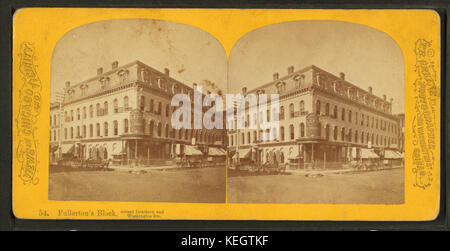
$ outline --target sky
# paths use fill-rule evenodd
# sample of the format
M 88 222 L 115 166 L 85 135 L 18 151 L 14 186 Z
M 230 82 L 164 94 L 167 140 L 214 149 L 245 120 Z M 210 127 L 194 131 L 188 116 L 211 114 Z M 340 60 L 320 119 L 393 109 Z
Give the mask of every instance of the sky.
M 164 73 L 164 68 L 170 68 L 170 76 L 192 87 L 193 82 L 200 84 L 207 82 L 212 82 L 225 93 L 227 84 L 227 57 L 221 44 L 210 34 L 196 27 L 173 22 L 147 19 L 122 19 L 104 21 L 83 25 L 68 32 L 59 40 L 53 52 L 51 74 L 51 98 L 54 103 L 56 92 L 62 92 L 66 81 L 75 84 L 95 76 L 97 68 L 103 67 L 105 72 L 111 69 L 111 63 L 117 60 L 120 66 L 138 60 Z
M 250 32 L 243 36 L 234 46 L 230 54 L 229 69 L 229 92 L 239 92 L 244 85 L 250 90 L 267 83 L 271 82 L 273 73 L 279 72 L 281 77 L 287 75 L 287 68 L 292 65 L 297 70 L 311 65 L 315 65 L 339 77 L 339 72 L 344 72 L 347 81 L 365 90 L 372 85 L 374 94 L 380 97 L 385 93 L 388 99 L 393 98 L 392 113 L 404 113 L 404 85 L 404 67 L 403 54 L 394 40 L 385 33 L 367 26 L 351 23 L 331 21 L 295 21 L 266 26 Z

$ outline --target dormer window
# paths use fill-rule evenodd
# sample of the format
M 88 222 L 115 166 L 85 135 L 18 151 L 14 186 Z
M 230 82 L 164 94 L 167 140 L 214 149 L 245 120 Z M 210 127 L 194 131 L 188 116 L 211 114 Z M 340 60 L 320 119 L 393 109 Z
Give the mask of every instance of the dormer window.
M 124 83 L 128 78 L 128 72 L 129 74 L 128 70 L 123 70 L 123 69 L 119 71 L 118 74 L 120 83 Z
M 100 79 L 101 88 L 104 89 L 108 87 L 109 85 L 109 79 L 108 77 L 104 77 Z

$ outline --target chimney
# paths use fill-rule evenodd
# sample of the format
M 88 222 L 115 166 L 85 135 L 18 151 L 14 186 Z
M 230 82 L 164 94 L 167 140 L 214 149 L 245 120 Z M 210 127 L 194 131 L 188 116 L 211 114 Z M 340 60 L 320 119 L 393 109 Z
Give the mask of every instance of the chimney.
M 247 87 L 244 86 L 242 89 L 242 94 L 245 95 L 247 94 Z
M 277 80 L 279 77 L 279 73 L 274 73 L 273 76 L 273 80 Z
M 68 88 L 70 88 L 70 81 L 66 81 L 65 83 L 65 87 Z
M 372 94 L 372 87 L 370 85 L 368 88 L 369 93 Z
M 101 67 L 97 69 L 97 76 L 98 76 L 103 74 L 103 68 Z
M 384 93 L 383 98 L 383 100 L 386 101 L 387 99 L 386 95 Z
M 342 80 L 345 80 L 345 73 L 341 72 L 340 71 L 339 75 Z
M 114 70 L 118 68 L 118 61 L 114 61 L 112 64 L 112 70 Z
M 294 71 L 294 66 L 290 66 L 289 68 L 288 66 L 288 74 L 292 74 Z
M 166 76 L 169 76 L 170 72 L 171 71 L 167 68 L 164 68 L 164 72 Z

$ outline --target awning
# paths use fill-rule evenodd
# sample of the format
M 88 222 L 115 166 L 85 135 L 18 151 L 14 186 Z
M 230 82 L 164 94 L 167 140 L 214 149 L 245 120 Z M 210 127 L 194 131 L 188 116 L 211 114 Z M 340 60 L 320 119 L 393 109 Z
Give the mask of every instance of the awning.
M 61 146 L 61 152 L 64 154 L 68 154 L 73 153 L 74 149 L 74 145 L 68 144 L 64 144 L 62 145 Z
M 362 148 L 361 151 L 361 155 L 360 155 L 362 159 L 366 159 L 379 158 L 379 156 L 372 150 L 374 149 L 370 149 Z
M 221 150 L 223 149 L 212 147 L 211 146 L 208 150 L 208 156 L 224 156 L 226 155 L 225 151 Z
M 57 145 L 52 145 L 54 146 L 50 146 L 50 152 L 53 153 L 58 150 L 59 146 Z
M 239 149 L 239 158 L 241 159 L 246 158 L 250 158 L 251 156 L 251 148 L 246 148 L 248 149 Z M 232 157 L 235 159 L 237 158 L 237 154 L 236 154 Z
M 185 155 L 192 155 L 190 156 L 199 155 L 203 155 L 203 153 L 199 150 L 193 146 L 189 145 L 185 145 Z
M 387 159 L 401 159 L 402 157 L 401 155 L 394 151 L 390 150 L 385 150 L 384 158 Z

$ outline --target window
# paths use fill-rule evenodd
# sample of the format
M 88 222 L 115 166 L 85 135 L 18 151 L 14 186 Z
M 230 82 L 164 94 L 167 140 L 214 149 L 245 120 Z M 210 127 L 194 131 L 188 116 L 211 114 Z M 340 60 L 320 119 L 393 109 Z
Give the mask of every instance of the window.
M 165 130 L 165 137 L 168 138 L 169 136 L 169 127 L 166 123 Z
M 162 127 L 161 123 L 158 123 L 157 132 L 158 137 L 161 137 L 162 133 Z
M 279 118 L 280 120 L 284 120 L 284 106 L 281 106 L 280 109 L 280 114 Z
M 108 115 L 108 103 L 106 100 L 104 103 L 104 115 Z
M 244 133 L 241 133 L 241 143 L 244 144 L 245 144 L 245 137 Z
M 83 114 L 83 119 L 86 119 L 87 118 L 87 114 L 86 107 L 84 107 L 82 108 L 83 112 L 82 110 Z
M 344 126 L 341 130 L 341 141 L 345 141 L 345 129 Z
M 90 105 L 89 108 L 89 117 L 92 118 L 93 116 L 93 105 Z
M 140 110 L 143 111 L 144 111 L 145 107 L 145 98 L 146 97 L 142 96 L 140 98 Z
M 125 96 L 123 100 L 124 102 L 124 109 L 126 112 L 129 108 L 129 101 L 128 96 Z
M 70 112 L 70 121 L 74 121 L 74 113 L 72 109 Z
M 326 103 L 325 110 L 326 117 L 327 116 L 329 116 L 329 111 L 330 107 L 329 103 Z
M 68 132 L 67 134 L 67 128 L 64 128 L 64 138 L 67 139 L 68 135 L 67 136 Z
M 284 127 L 280 127 L 280 140 L 283 141 L 285 140 Z
M 87 126 L 83 125 L 82 130 L 82 137 L 85 138 L 86 136 L 86 127 Z
M 348 137 L 348 141 L 351 142 L 352 142 L 352 129 L 349 129 Z
M 99 137 L 101 136 L 100 125 L 98 122 L 96 125 L 96 136 Z
M 303 137 L 305 136 L 305 127 L 304 123 L 301 123 L 300 126 L 300 136 Z
M 80 120 L 81 119 L 80 108 L 77 108 L 77 120 Z
M 333 136 L 334 140 L 337 140 L 338 136 L 338 128 L 336 125 L 334 128 L 334 138 Z
M 168 104 L 166 104 L 166 110 L 165 114 L 166 112 L 166 117 L 169 117 L 170 109 Z
M 108 123 L 106 122 L 104 122 L 104 136 L 108 136 Z
M 316 105 L 316 114 L 319 115 L 320 115 L 321 104 L 319 100 L 317 100 Z
M 77 130 L 76 134 L 78 138 L 81 137 L 80 128 L 81 127 L 77 126 Z
M 289 106 L 290 118 L 293 118 L 295 113 L 294 109 L 294 105 L 292 102 Z
M 337 106 L 334 106 L 333 117 L 334 118 L 336 119 L 338 115 L 337 114 Z
M 300 100 L 300 113 L 303 114 L 304 114 L 305 110 L 305 107 L 303 99 L 301 102 Z
M 114 113 L 118 113 L 119 112 L 118 101 L 117 99 L 114 99 L 113 104 L 114 109 Z
M 98 102 L 96 105 L 96 116 L 101 116 L 102 115 L 101 112 L 100 104 Z
M 154 128 L 154 121 L 152 121 L 154 120 L 150 121 L 149 128 L 149 132 L 150 136 L 153 136 Z
M 128 133 L 129 131 L 129 124 L 128 119 L 124 119 L 124 133 Z
M 355 143 L 358 143 L 358 132 L 356 129 L 355 134 Z
M 344 121 L 345 121 L 345 108 L 342 108 L 341 116 L 341 120 Z
M 348 122 L 350 122 L 351 124 L 352 120 L 352 112 L 353 111 L 349 110 Z
M 162 104 L 160 101 L 158 104 L 158 109 L 157 114 L 160 115 L 161 115 L 162 108 Z
M 70 138 L 73 139 L 74 135 L 73 128 L 72 126 L 70 129 Z
M 291 124 L 290 127 L 290 138 L 292 141 L 295 137 L 294 129 L 294 125 Z
M 154 101 L 152 98 L 150 101 L 150 112 L 153 112 L 154 110 Z
M 250 132 L 247 132 L 247 143 L 250 144 L 251 142 L 251 136 Z
M 253 131 L 253 142 L 257 141 L 257 132 L 255 131 Z
M 326 140 L 329 140 L 330 128 L 330 126 L 328 125 L 326 125 L 325 130 L 325 136 Z

